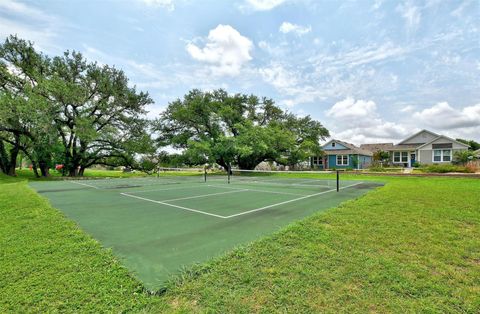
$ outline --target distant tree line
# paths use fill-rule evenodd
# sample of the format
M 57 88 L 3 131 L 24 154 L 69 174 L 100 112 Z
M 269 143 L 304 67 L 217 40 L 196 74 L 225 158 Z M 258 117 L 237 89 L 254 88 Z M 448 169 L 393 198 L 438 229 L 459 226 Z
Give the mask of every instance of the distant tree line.
M 160 165 L 198 165 L 206 163 L 216 163 L 225 167 L 233 165 L 250 170 L 263 161 L 273 161 L 279 164 L 294 166 L 312 155 L 320 153 L 319 141 L 329 135 L 328 130 L 319 122 L 308 117 L 299 117 L 276 106 L 271 99 L 241 94 L 230 95 L 224 89 L 208 92 L 192 90 L 183 97 L 170 103 L 165 111 L 154 121 L 146 119 L 146 106 L 153 103 L 148 93 L 141 92 L 132 87 L 123 71 L 111 66 L 87 61 L 79 52 L 67 51 L 62 55 L 51 57 L 37 51 L 31 42 L 10 35 L 0 46 L 0 171 L 14 176 L 20 154 L 30 161 L 33 170 L 37 176 L 49 176 L 49 170 L 58 164 L 62 165 L 62 173 L 66 176 L 82 176 L 86 168 L 95 165 L 124 166 L 149 172 Z M 180 153 L 167 154 L 164 147 L 176 148 Z

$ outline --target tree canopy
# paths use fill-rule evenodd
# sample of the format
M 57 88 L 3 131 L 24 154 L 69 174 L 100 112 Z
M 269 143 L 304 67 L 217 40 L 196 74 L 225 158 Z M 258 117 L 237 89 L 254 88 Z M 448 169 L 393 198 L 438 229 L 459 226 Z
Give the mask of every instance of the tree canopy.
M 123 71 L 111 66 L 87 61 L 79 52 L 67 51 L 59 56 L 48 56 L 36 50 L 31 42 L 10 35 L 0 46 L 0 171 L 14 176 L 19 154 L 27 157 L 37 175 L 47 176 L 51 168 L 58 164 L 62 165 L 63 175 L 75 176 L 83 174 L 85 169 L 93 165 L 127 166 L 149 172 L 160 166 L 170 163 L 178 164 L 195 164 L 216 163 L 225 167 L 235 165 L 244 169 L 251 169 L 263 161 L 271 161 L 292 167 L 320 152 L 319 141 L 328 136 L 328 130 L 309 116 L 299 117 L 276 106 L 272 99 L 242 94 L 230 94 L 222 89 L 206 92 L 195 89 L 187 93 L 183 98 L 172 101 L 154 122 L 146 119 L 146 106 L 153 103 L 148 93 L 138 91 L 132 86 Z M 179 149 L 177 154 L 165 153 L 167 146 Z
M 35 51 L 32 43 L 11 35 L 0 47 L 0 144 L 1 168 L 5 173 L 14 174 L 15 170 L 16 157 L 19 151 L 23 151 L 35 165 L 39 166 L 45 176 L 53 162 L 63 163 L 65 174 L 73 176 L 83 173 L 84 169 L 95 164 L 127 164 L 134 161 L 134 155 L 152 149 L 150 137 L 147 131 L 147 122 L 144 117 L 146 105 L 153 102 L 147 93 L 137 92 L 135 88 L 128 85 L 128 79 L 122 71 L 110 66 L 87 62 L 80 53 L 66 51 L 64 55 L 51 58 Z
M 190 163 L 198 164 L 207 162 L 216 163 L 224 167 L 228 167 L 234 164 L 243 169 L 251 169 L 263 161 L 274 161 L 280 164 L 293 166 L 313 155 L 320 151 L 319 141 L 329 135 L 328 130 L 309 116 L 303 117 L 298 117 L 291 113 L 286 112 L 274 104 L 273 100 L 264 97 L 260 98 L 252 95 L 238 94 L 231 95 L 222 89 L 209 92 L 205 92 L 198 90 L 192 90 L 181 99 L 171 102 L 166 109 L 156 121 L 155 128 L 159 135 L 158 140 L 159 145 L 171 145 L 175 148 L 184 150 L 184 155 Z
M 456 140 L 458 141 L 465 144 L 470 145 L 469 150 L 475 151 L 480 149 L 480 143 L 477 142 L 473 140 L 459 139 Z

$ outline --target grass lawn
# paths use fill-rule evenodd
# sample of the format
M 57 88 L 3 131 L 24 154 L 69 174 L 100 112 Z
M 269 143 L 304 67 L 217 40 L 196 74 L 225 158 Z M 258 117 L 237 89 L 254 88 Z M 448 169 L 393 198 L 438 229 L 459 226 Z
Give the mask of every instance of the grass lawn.
M 205 264 L 186 270 L 182 276 L 173 280 L 163 295 L 150 295 L 145 293 L 141 284 L 106 250 L 27 186 L 26 179 L 0 176 L 0 312 L 201 312 L 376 312 L 442 312 L 479 313 L 480 306 L 480 180 L 460 178 L 427 178 L 361 177 L 387 182 L 386 186 L 357 199 L 289 226 L 281 231 Z

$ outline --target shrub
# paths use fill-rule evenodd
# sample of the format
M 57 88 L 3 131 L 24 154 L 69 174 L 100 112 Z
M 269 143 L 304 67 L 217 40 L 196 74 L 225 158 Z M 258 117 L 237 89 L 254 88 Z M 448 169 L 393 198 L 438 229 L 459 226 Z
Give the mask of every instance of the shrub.
M 415 168 L 417 168 L 421 167 L 421 164 L 420 163 L 416 161 L 417 162 L 414 162 L 412 166 Z
M 387 170 L 383 167 L 376 165 L 372 165 L 369 169 L 369 171 L 376 172 L 386 172 Z
M 423 166 L 422 165 L 421 170 L 428 173 L 449 173 L 453 172 L 468 173 L 474 172 L 473 170 L 463 166 L 458 166 L 450 164 L 433 164 L 431 165 Z
M 474 163 L 469 162 L 465 167 L 467 171 L 467 172 L 471 173 L 475 173 L 479 170 L 478 166 Z

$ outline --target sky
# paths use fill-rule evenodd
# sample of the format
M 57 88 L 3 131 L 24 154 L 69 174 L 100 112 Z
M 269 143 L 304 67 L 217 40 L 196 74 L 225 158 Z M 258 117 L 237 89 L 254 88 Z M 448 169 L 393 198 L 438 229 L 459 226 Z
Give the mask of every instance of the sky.
M 12 33 L 34 42 L 36 48 L 48 55 L 58 55 L 67 50 L 79 51 L 89 60 L 123 69 L 137 89 L 148 92 L 156 103 L 148 107 L 150 117 L 155 117 L 171 102 L 195 88 L 207 90 L 222 88 L 231 93 L 244 93 L 271 98 L 284 109 L 301 116 L 308 115 L 324 124 L 334 138 L 357 144 L 376 142 L 397 142 L 423 128 L 455 138 L 473 139 L 480 142 L 480 0 L 386 1 L 240 0 L 224 1 L 164 0 L 96 1 L 90 0 L 54 1 L 50 0 L 34 1 L 0 0 L 0 39 Z

